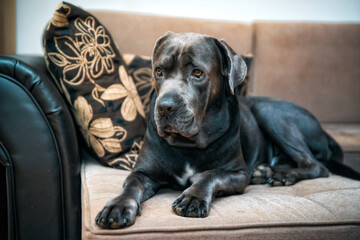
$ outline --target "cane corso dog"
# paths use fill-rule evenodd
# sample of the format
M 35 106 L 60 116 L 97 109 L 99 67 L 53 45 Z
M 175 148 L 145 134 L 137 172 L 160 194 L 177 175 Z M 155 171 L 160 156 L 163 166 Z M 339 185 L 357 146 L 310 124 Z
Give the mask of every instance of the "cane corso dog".
M 242 58 L 233 51 L 225 41 L 194 33 L 168 33 L 156 42 L 152 57 L 154 93 L 151 102 L 151 110 L 144 142 L 135 167 L 125 181 L 120 195 L 108 202 L 95 219 L 98 225 L 105 228 L 118 228 L 132 225 L 141 211 L 141 203 L 152 197 L 161 188 L 172 188 L 184 191 L 174 202 L 172 208 L 176 214 L 187 217 L 207 217 L 213 197 L 237 194 L 242 194 L 249 183 L 269 183 L 273 185 L 291 185 L 301 180 L 329 176 L 329 170 L 355 178 L 360 179 L 359 174 L 341 163 L 343 156 L 341 148 L 321 127 L 318 121 L 306 110 L 296 105 L 282 100 L 262 97 L 241 97 L 237 95 L 236 87 L 242 84 L 248 68 Z

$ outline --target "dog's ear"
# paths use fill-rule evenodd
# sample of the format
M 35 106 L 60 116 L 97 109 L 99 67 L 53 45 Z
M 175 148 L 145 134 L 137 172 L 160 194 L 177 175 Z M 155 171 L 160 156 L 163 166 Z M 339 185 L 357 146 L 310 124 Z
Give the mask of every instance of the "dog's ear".
M 152 67 L 154 63 L 154 59 L 157 51 L 159 47 L 166 39 L 169 39 L 167 38 L 175 33 L 168 31 L 170 32 L 166 32 L 164 36 L 163 36 L 158 39 L 157 40 L 153 49 L 152 60 Z
M 238 55 L 235 52 L 224 40 L 220 40 L 220 41 L 214 38 L 215 42 L 218 47 L 220 51 L 221 57 L 221 61 L 222 65 L 221 68 L 222 74 L 226 77 L 227 77 L 229 84 L 231 93 L 234 94 L 234 91 L 235 87 L 241 84 L 245 78 L 247 71 L 247 67 L 245 61 Z

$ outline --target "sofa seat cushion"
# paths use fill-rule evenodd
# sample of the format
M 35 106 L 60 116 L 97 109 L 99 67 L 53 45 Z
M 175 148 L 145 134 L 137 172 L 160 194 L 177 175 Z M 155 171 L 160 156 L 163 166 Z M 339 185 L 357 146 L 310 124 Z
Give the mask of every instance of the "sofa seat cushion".
M 302 181 L 290 187 L 270 187 L 266 185 L 249 186 L 246 190 L 245 194 L 218 198 L 213 201 L 209 216 L 205 218 L 186 218 L 176 215 L 170 207 L 180 192 L 167 189 L 162 190 L 155 196 L 142 204 L 142 215 L 138 217 L 134 225 L 127 228 L 114 230 L 104 229 L 97 226 L 94 220 L 97 214 L 109 200 L 121 192 L 123 181 L 130 172 L 103 166 L 91 158 L 87 158 L 82 164 L 82 229 L 83 239 L 194 239 L 198 238 L 217 239 L 229 238 L 256 239 L 260 238 L 273 239 L 312 239 L 316 238 L 331 239 L 356 239 L 360 234 L 360 181 L 351 180 L 340 176 L 332 175 L 328 178 L 323 178 Z

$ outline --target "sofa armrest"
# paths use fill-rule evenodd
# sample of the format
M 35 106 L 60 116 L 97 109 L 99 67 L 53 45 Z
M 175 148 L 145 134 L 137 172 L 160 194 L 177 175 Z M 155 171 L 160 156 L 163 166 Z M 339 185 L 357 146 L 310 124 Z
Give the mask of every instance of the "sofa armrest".
M 8 208 L 7 217 L 9 239 L 79 239 L 81 235 L 81 217 L 80 160 L 78 142 L 74 122 L 65 101 L 47 71 L 43 56 L 0 56 L 0 161 L 6 168 L 6 186 Z

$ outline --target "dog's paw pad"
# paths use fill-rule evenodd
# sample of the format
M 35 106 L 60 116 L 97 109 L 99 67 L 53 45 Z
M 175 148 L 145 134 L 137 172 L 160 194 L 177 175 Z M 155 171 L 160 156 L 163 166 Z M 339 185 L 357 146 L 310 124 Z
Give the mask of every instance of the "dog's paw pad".
M 140 215 L 141 209 L 140 205 L 137 204 L 135 200 L 127 201 L 115 201 L 107 205 L 100 211 L 95 219 L 96 224 L 103 228 L 118 228 L 127 227 L 131 225 L 135 222 L 136 215 Z
M 274 187 L 279 186 L 284 186 L 283 182 L 273 178 L 269 179 L 267 182 L 269 185 Z
M 293 176 L 292 178 L 291 175 L 283 172 L 277 172 L 279 173 L 274 173 L 272 178 L 270 178 L 267 182 L 270 186 L 274 187 L 281 186 L 290 186 L 294 184 L 295 184 L 295 180 Z
M 251 183 L 254 184 L 263 184 L 267 183 L 269 179 L 271 179 L 273 172 L 272 168 L 266 164 L 259 164 L 254 170 L 252 174 Z
M 208 216 L 209 212 L 209 206 L 206 201 L 202 200 L 197 197 L 188 195 L 189 196 L 183 195 L 182 195 L 173 203 L 172 207 L 176 214 L 181 216 L 188 217 L 203 218 Z

